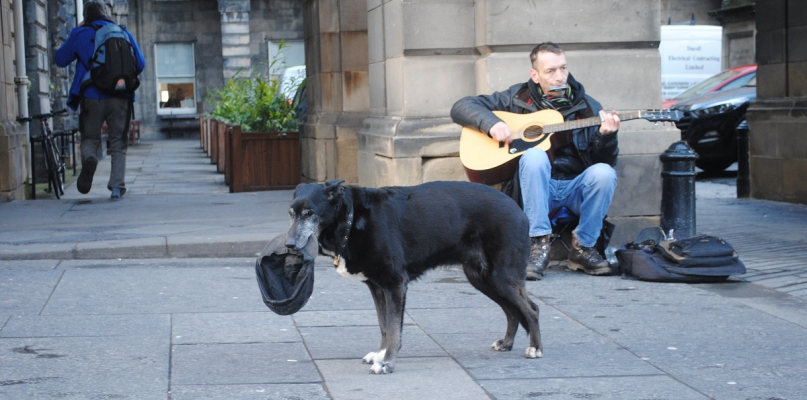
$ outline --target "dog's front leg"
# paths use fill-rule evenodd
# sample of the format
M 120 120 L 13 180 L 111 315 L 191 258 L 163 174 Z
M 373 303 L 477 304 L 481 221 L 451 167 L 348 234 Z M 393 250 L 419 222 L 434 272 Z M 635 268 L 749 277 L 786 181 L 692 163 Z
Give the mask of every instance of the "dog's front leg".
M 402 331 L 407 285 L 403 282 L 395 286 L 384 290 L 386 310 L 385 319 L 385 327 L 381 330 L 386 332 L 386 343 L 376 356 L 371 367 L 371 373 L 378 374 L 392 373 L 394 369 L 394 365 L 398 350 L 402 347 Z
M 386 310 L 386 297 L 383 290 L 380 286 L 369 280 L 365 281 L 365 282 L 370 290 L 374 303 L 377 315 L 379 326 L 381 333 L 381 342 L 377 352 L 371 352 L 364 356 L 362 360 L 367 364 L 373 364 L 378 356 L 380 362 L 384 357 L 384 350 L 387 346 L 387 336 L 386 329 L 387 325 Z

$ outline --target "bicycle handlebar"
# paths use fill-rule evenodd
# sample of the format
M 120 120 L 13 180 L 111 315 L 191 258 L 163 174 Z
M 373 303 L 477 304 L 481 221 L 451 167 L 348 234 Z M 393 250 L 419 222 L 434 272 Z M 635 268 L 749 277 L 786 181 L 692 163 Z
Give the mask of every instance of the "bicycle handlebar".
M 56 115 L 68 113 L 68 109 L 62 109 L 64 110 L 54 111 L 47 113 L 33 115 L 29 117 L 21 117 L 17 118 L 17 121 L 22 122 L 30 122 L 34 119 L 42 120 L 46 120 Z

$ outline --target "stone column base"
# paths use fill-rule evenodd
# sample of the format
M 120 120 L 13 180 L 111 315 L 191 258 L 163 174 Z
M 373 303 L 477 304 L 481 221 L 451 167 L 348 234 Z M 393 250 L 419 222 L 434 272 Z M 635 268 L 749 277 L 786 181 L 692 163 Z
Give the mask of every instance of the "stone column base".
M 429 118 L 382 116 L 371 116 L 364 120 L 364 127 L 358 132 L 358 157 L 359 185 L 374 187 L 401 185 L 416 185 L 425 182 L 443 180 L 467 180 L 464 169 L 459 160 L 459 137 L 461 128 L 452 122 L 450 118 Z

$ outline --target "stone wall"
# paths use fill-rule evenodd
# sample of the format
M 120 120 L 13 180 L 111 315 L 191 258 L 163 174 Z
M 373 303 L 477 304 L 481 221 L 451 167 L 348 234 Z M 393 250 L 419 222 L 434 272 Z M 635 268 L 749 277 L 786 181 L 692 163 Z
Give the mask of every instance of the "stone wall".
M 696 25 L 720 25 L 719 21 L 712 15 L 709 12 L 720 8 L 724 0 L 660 0 L 660 21 L 661 25 L 674 24 L 685 24 L 689 23 L 694 15 Z
M 807 187 L 804 183 L 804 178 L 807 174 L 807 22 L 804 3 L 798 0 L 757 0 L 756 13 L 757 38 L 756 43 L 758 68 L 757 81 L 757 100 L 753 102 L 747 113 L 749 129 L 751 197 L 807 204 Z
M 723 29 L 723 42 L 722 63 L 724 68 L 730 68 L 755 63 L 755 35 L 756 31 L 755 22 L 755 7 L 752 1 L 744 1 L 741 3 L 752 3 L 739 5 L 740 1 L 724 1 L 721 9 L 709 13 L 718 20 Z
M 49 39 L 48 24 L 48 3 L 44 0 L 26 0 L 24 11 L 26 47 L 26 73 L 30 81 L 29 98 L 29 115 L 44 113 L 51 111 L 50 96 L 50 71 L 52 67 L 51 55 L 54 50 Z M 29 127 L 31 136 L 38 136 L 41 130 L 40 126 L 36 123 L 31 123 Z
M 53 54 L 67 39 L 71 30 L 76 26 L 75 9 L 75 1 L 55 0 L 48 2 L 48 22 L 47 29 L 52 50 L 49 54 Z M 72 78 L 75 68 L 74 64 L 67 68 L 60 68 L 53 61 L 53 57 L 49 57 L 50 66 L 49 73 L 49 98 L 54 110 L 62 110 L 68 108 L 66 104 Z M 53 121 L 53 129 L 73 128 L 78 126 L 78 115 L 74 113 L 70 115 L 56 117 Z
M 11 7 L 11 2 L 3 1 L 0 4 L 0 67 L 0 202 L 12 200 L 20 200 L 25 198 L 25 181 L 27 173 L 28 148 L 26 143 L 27 137 L 26 133 L 22 126 L 16 122 L 19 110 L 14 79 L 16 75 L 15 63 L 16 59 L 14 37 L 13 11 Z
M 301 125 L 302 171 L 302 180 L 320 182 L 331 179 L 344 179 L 350 183 L 359 182 L 358 165 L 356 161 L 357 145 L 357 133 L 368 113 L 370 105 L 370 73 L 368 69 L 368 25 L 366 0 L 307 0 L 304 4 L 304 16 L 307 72 L 307 94 L 308 114 Z

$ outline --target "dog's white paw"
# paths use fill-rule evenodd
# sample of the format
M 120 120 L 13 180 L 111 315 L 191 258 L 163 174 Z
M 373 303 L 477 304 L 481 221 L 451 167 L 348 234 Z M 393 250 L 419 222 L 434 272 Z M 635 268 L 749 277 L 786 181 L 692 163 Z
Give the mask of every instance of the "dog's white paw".
M 382 362 L 385 356 L 386 352 L 386 350 L 382 350 L 378 352 L 371 352 L 366 355 L 362 358 L 363 363 L 368 364 L 373 364 L 377 363 Z
M 526 358 L 539 358 L 543 357 L 543 355 L 541 350 L 534 347 L 528 347 L 526 350 L 525 354 Z
M 373 364 L 373 362 L 377 353 L 375 352 L 370 352 L 362 358 L 363 363 L 368 364 Z
M 512 348 L 513 344 L 511 343 L 505 343 L 504 339 L 500 339 L 495 342 L 491 345 L 491 348 L 496 351 L 510 351 Z
M 393 372 L 393 368 L 392 364 L 389 364 L 382 361 L 375 361 L 370 369 L 370 373 L 375 374 L 387 374 Z

